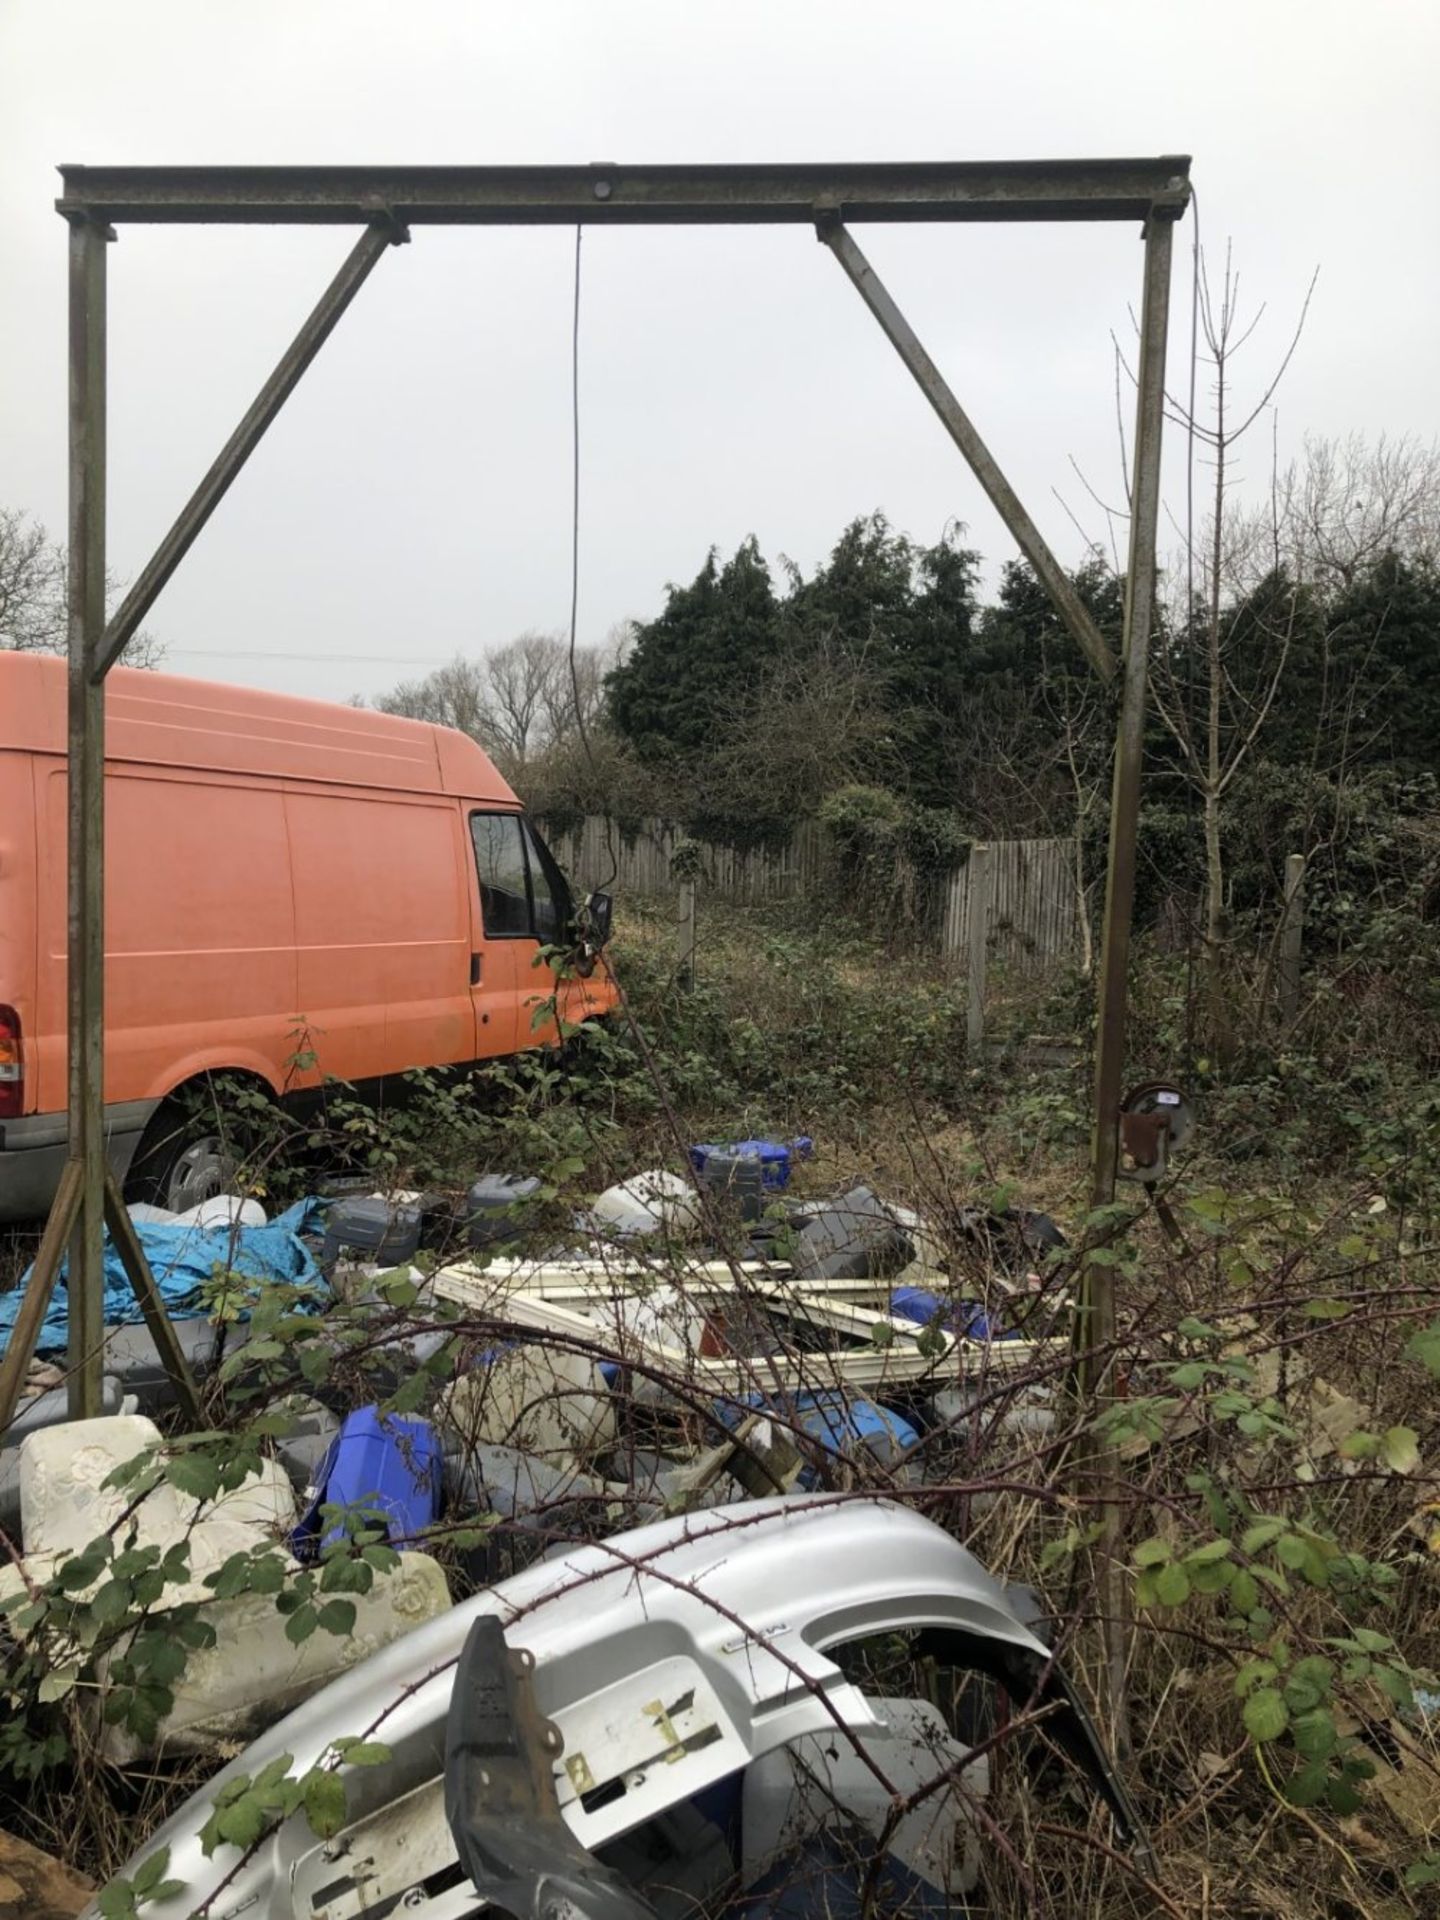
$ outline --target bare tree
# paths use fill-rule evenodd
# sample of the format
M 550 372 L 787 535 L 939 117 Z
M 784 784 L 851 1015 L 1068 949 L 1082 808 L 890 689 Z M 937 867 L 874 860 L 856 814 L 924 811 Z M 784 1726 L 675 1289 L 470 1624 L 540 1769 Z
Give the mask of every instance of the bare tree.
M 22 510 L 0 508 L 0 650 L 63 655 L 68 639 L 68 568 L 66 548 L 51 540 L 44 525 Z M 143 630 L 128 644 L 122 661 L 127 666 L 152 667 L 158 664 L 164 653 L 163 645 Z M 119 583 L 107 577 L 107 595 L 115 596 Z
M 528 630 L 487 656 L 458 657 L 422 678 L 402 683 L 373 702 L 380 710 L 455 728 L 481 743 L 511 779 L 519 776 L 537 755 L 599 731 L 603 718 L 606 676 L 628 641 L 630 623 L 624 623 L 599 647 L 578 647 L 572 660 L 568 643 L 561 635 Z
M 1343 440 L 1307 437 L 1302 460 L 1292 464 L 1283 481 L 1283 525 L 1288 557 L 1297 575 L 1346 586 L 1387 554 L 1434 564 L 1440 557 L 1440 441 L 1426 445 L 1410 436 L 1371 442 L 1354 433 Z
M 530 754 L 545 743 L 549 717 L 560 702 L 563 675 L 568 680 L 568 649 L 562 637 L 530 629 L 488 656 L 486 664 L 488 683 L 488 721 L 491 737 L 502 758 L 516 770 L 523 768 Z
M 576 647 L 572 658 L 568 643 L 560 636 L 556 642 L 558 654 L 555 671 L 548 677 L 542 699 L 546 748 L 550 748 L 575 736 L 584 737 L 594 734 L 604 718 L 607 675 L 622 662 L 633 643 L 635 624 L 629 620 L 614 625 L 599 646 Z
M 380 711 L 450 727 L 483 742 L 488 738 L 488 678 L 483 661 L 457 655 L 455 659 L 420 679 L 402 683 L 373 702 Z
M 1212 284 L 1203 252 L 1198 256 L 1200 341 L 1211 372 L 1212 411 L 1205 416 L 1171 399 L 1168 414 L 1200 445 L 1213 474 L 1209 516 L 1198 532 L 1187 526 L 1185 550 L 1173 577 L 1184 582 L 1184 598 L 1173 619 L 1171 643 L 1157 653 L 1153 687 L 1157 707 L 1176 745 L 1182 768 L 1199 795 L 1203 821 L 1206 878 L 1203 947 L 1208 1009 L 1213 1044 L 1222 1061 L 1233 1052 L 1233 1027 L 1224 978 L 1228 921 L 1221 825 L 1223 801 L 1261 735 L 1284 678 L 1299 600 L 1299 582 L 1295 578 L 1269 618 L 1264 664 L 1255 672 L 1254 618 L 1245 598 L 1265 574 L 1276 572 L 1284 560 L 1279 485 L 1273 483 L 1270 510 L 1245 510 L 1230 499 L 1238 447 L 1268 408 L 1301 336 L 1314 284 L 1313 279 L 1288 346 L 1256 402 L 1237 417 L 1233 410 L 1233 360 L 1254 333 L 1264 309 L 1242 320 L 1239 278 L 1228 249 L 1219 288 Z M 1236 636 L 1245 640 L 1248 671 L 1238 671 Z
M 66 643 L 66 557 L 64 549 L 50 540 L 44 526 L 17 510 L 0 509 L 0 649 L 33 652 L 63 653 Z

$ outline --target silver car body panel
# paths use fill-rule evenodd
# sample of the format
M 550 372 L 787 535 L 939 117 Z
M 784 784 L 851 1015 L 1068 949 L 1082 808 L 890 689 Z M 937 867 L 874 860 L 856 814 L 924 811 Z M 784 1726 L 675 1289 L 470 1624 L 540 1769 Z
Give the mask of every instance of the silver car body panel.
M 445 1727 L 457 1660 L 472 1622 L 484 1612 L 500 1615 L 509 1644 L 534 1655 L 537 1704 L 564 1735 L 554 1774 L 562 1812 L 578 1840 L 594 1850 L 799 1736 L 845 1727 L 876 1732 L 880 1723 L 864 1695 L 845 1680 L 826 1650 L 874 1634 L 922 1627 L 952 1632 L 993 1655 L 1045 1673 L 1050 1656 L 974 1558 L 938 1526 L 892 1501 L 812 1496 L 752 1502 L 666 1520 L 603 1542 L 566 1549 L 419 1628 L 356 1666 L 263 1735 L 195 1795 L 142 1849 L 134 1864 L 168 1844 L 168 1875 L 186 1886 L 184 1897 L 146 1909 L 147 1920 L 179 1920 L 204 1904 L 207 1920 L 342 1920 L 394 1911 L 400 1920 L 455 1920 L 479 1910 L 475 1891 L 461 1880 L 441 1801 Z M 321 1843 L 298 1814 L 266 1836 L 247 1860 L 226 1844 L 207 1860 L 199 1839 L 220 1787 L 288 1752 L 298 1773 L 320 1763 L 334 1739 L 360 1735 L 391 1747 L 388 1764 L 345 1770 L 348 1827 L 337 1839 Z

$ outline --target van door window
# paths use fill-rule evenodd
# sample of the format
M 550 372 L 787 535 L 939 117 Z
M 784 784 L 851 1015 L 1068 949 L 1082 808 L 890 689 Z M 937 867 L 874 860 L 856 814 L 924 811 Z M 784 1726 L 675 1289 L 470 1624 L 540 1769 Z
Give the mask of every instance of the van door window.
M 530 854 L 530 870 L 534 907 L 534 924 L 536 936 L 542 945 L 557 946 L 566 943 L 573 914 L 569 890 L 555 861 L 539 836 L 527 822 L 523 828 Z
M 479 879 L 484 930 L 487 938 L 534 937 L 525 848 L 520 819 L 515 814 L 471 814 L 471 829 Z

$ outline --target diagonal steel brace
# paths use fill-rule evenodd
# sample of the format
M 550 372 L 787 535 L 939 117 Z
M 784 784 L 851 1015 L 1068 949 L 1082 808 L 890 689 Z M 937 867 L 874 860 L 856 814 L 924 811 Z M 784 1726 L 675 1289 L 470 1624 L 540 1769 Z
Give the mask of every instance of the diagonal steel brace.
M 1111 683 L 1117 671 L 1117 660 L 1044 538 L 1030 518 L 976 428 L 837 213 L 821 212 L 817 217 L 817 236 L 828 245 L 940 418 L 1050 596 L 1062 620 L 1104 683 Z
M 362 235 L 190 499 L 105 628 L 90 672 L 93 683 L 99 684 L 110 670 L 282 407 L 387 248 L 408 240 L 408 231 L 383 210 Z

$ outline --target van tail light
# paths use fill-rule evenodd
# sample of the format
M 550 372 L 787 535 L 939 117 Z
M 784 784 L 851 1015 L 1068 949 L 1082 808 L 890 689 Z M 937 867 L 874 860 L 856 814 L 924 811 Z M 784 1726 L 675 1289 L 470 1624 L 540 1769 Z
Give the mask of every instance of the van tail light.
M 0 1005 L 0 1118 L 17 1118 L 22 1115 L 24 1102 L 24 1065 L 20 1016 L 12 1007 Z

